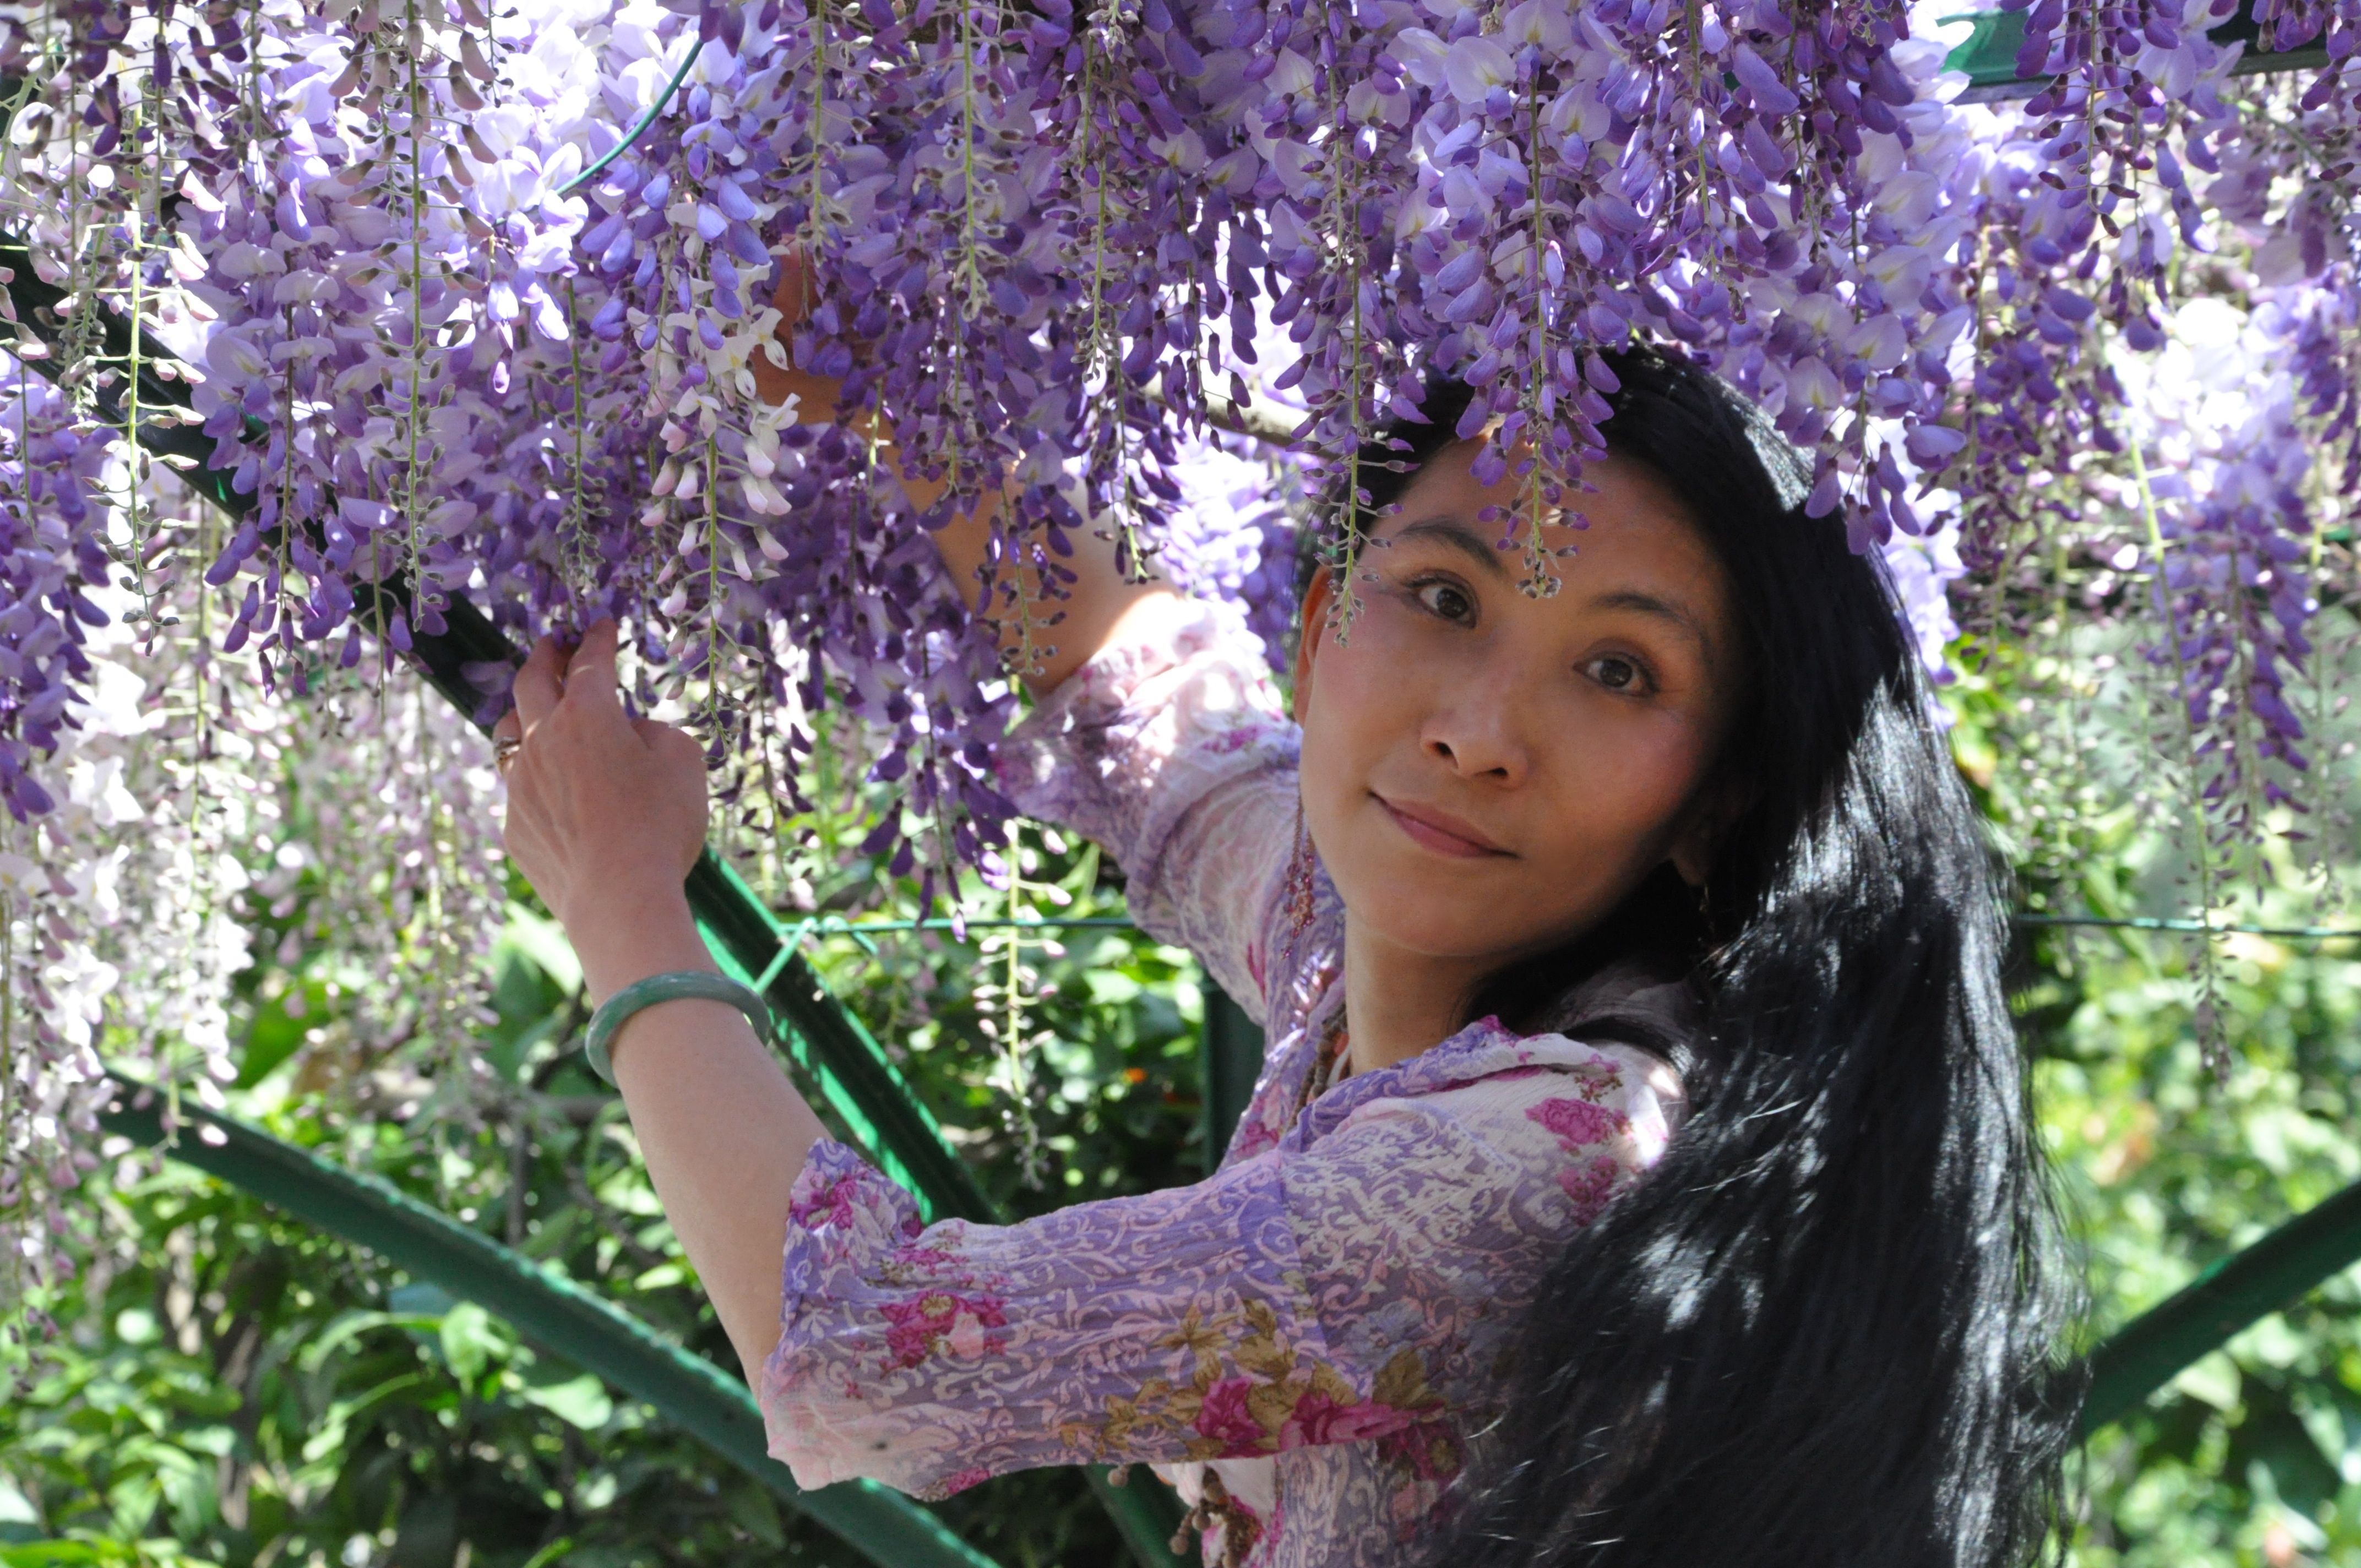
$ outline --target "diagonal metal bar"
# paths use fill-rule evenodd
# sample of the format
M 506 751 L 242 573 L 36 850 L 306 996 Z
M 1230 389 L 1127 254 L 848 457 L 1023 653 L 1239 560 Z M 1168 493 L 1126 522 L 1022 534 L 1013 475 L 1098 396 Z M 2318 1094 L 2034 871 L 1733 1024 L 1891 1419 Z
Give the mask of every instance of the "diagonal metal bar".
M 2019 75 L 2016 59 L 2025 40 L 2025 11 L 1982 10 L 1942 17 L 1941 22 L 1969 21 L 1973 27 L 1970 37 L 1946 57 L 1945 69 L 1965 72 L 1971 82 L 1960 97 L 1967 102 L 1984 102 L 2033 96 L 2053 80 L 2046 74 Z M 2262 29 L 2254 18 L 2252 0 L 2243 0 L 2235 16 L 2229 21 L 2208 30 L 2208 38 L 2218 44 L 2243 43 L 2247 47 L 2230 70 L 2233 76 L 2321 70 L 2328 59 L 2324 42 L 2280 52 L 2259 49 Z
M 539 1344 L 657 1409 L 664 1416 L 884 1568 L 993 1568 L 992 1560 L 964 1544 L 932 1513 L 881 1484 L 858 1480 L 806 1492 L 767 1452 L 762 1417 L 743 1381 L 663 1338 L 635 1317 L 561 1273 L 547 1269 L 368 1174 L 353 1171 L 241 1123 L 182 1103 L 178 1136 L 168 1144 L 156 1091 L 120 1080 L 122 1103 L 101 1117 L 104 1130 L 148 1146 L 166 1145 L 170 1155 L 273 1204 L 312 1225 L 369 1249 L 401 1268 L 498 1314 Z
M 910 1189 L 928 1218 L 958 1217 L 988 1223 L 1003 1217 L 942 1136 L 939 1124 L 880 1045 L 790 946 L 786 933 L 738 876 L 708 848 L 687 879 L 686 896 L 718 964 L 763 992 L 790 1055 L 847 1129 L 885 1172 Z M 453 593 L 442 611 L 445 630 L 431 634 L 416 627 L 409 583 L 400 576 L 354 587 L 357 614 L 401 613 L 413 628 L 408 663 L 474 723 L 485 696 L 467 678 L 467 665 L 518 664 L 522 655 L 466 596 Z M 1137 1558 L 1148 1568 L 1165 1568 L 1180 1561 L 1168 1545 L 1180 1517 L 1176 1499 L 1159 1489 L 1113 1486 L 1104 1467 L 1083 1466 L 1084 1475 Z M 192 460 L 180 473 L 196 490 L 241 521 L 252 513 L 255 499 L 232 488 L 230 472 L 212 466 L 214 443 L 192 426 L 148 417 L 133 433 L 147 451 Z M 157 377 L 152 366 L 175 356 L 145 329 L 103 303 L 85 302 L 101 316 L 103 352 L 119 367 L 133 364 L 134 332 L 138 333 L 139 406 L 143 411 L 188 411 L 186 384 Z M 22 241 L 0 233 L 0 266 L 14 274 L 6 287 L 21 323 L 52 318 L 64 291 L 41 280 Z M 101 418 L 119 430 L 129 421 L 118 389 L 101 385 L 93 395 Z M 46 377 L 58 368 L 47 359 L 26 362 Z
M 2207 1267 L 2186 1288 L 2126 1325 L 2099 1346 L 2088 1359 L 2091 1380 L 2081 1417 L 2085 1436 L 2131 1413 L 2150 1393 L 2256 1321 L 2290 1304 L 2361 1259 L 2361 1182 L 2350 1186 L 2251 1245 Z
M 1227 994 L 1208 974 L 1201 981 L 1203 1007 L 1200 1055 L 1202 1080 L 1202 1135 L 1205 1168 L 1210 1172 L 1218 1166 L 1250 1100 L 1265 1060 L 1264 1030 L 1253 1015 Z
M 989 1223 L 1004 1217 L 944 1140 L 939 1124 L 915 1094 L 878 1042 L 788 944 L 789 937 L 735 872 L 708 848 L 689 875 L 687 894 L 708 948 L 724 970 L 759 989 L 780 1023 L 787 1049 L 854 1135 L 890 1174 L 917 1195 L 928 1220 L 954 1217 Z

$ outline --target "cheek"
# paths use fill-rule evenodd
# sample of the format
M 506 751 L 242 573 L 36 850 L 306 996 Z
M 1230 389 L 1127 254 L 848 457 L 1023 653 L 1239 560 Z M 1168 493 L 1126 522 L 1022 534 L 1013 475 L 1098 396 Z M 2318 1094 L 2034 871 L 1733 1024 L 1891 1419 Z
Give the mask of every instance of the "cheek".
M 1423 687 L 1433 674 L 1428 662 L 1413 657 L 1386 617 L 1370 606 L 1356 621 L 1345 645 L 1331 641 L 1317 652 L 1310 686 L 1299 711 L 1303 735 L 1300 778 L 1308 825 L 1324 857 L 1332 861 L 1349 846 L 1336 836 L 1335 823 L 1366 794 L 1373 767 L 1393 751 L 1416 748 L 1416 715 L 1421 711 Z
M 1302 744 L 1299 779 L 1308 826 L 1323 855 L 1332 860 L 1339 845 L 1334 826 L 1345 799 L 1356 792 L 1355 779 L 1365 775 L 1368 758 L 1382 748 L 1383 707 L 1369 700 L 1365 672 L 1367 660 L 1355 656 L 1358 649 L 1329 647 L 1322 652 L 1309 693 L 1301 707 Z
M 1544 815 L 1558 829 L 1547 835 L 1558 875 L 1572 866 L 1590 868 L 1639 862 L 1643 872 L 1667 853 L 1680 815 L 1711 757 L 1710 742 L 1701 727 L 1682 718 L 1665 716 L 1639 720 L 1569 726 L 1549 769 L 1554 782 Z

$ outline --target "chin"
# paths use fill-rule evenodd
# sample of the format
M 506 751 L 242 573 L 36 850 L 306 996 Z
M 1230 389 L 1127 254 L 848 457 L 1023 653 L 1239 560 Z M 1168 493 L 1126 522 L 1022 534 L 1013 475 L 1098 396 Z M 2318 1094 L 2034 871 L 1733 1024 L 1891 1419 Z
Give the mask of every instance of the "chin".
M 1500 962 L 1534 948 L 1535 940 L 1527 933 L 1488 930 L 1488 916 L 1498 917 L 1499 903 L 1471 907 L 1400 892 L 1366 901 L 1346 900 L 1347 912 L 1367 932 L 1387 947 L 1428 959 L 1466 961 L 1498 957 Z

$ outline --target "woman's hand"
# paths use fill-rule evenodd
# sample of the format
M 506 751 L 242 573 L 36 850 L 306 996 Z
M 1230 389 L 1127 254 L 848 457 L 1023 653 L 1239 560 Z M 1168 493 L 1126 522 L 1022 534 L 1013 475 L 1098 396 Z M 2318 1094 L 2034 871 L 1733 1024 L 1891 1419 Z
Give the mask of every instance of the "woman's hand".
M 1112 640 L 1126 616 L 1144 601 L 1167 599 L 1173 592 L 1154 562 L 1147 563 L 1145 581 L 1131 582 L 1116 568 L 1115 543 L 1093 528 L 1071 536 L 1073 552 L 1067 564 L 1077 576 L 1067 595 L 1052 602 L 1042 594 L 1038 573 L 1030 565 L 1015 569 L 1015 595 L 1009 594 L 1009 566 L 1001 565 L 990 615 L 1000 645 L 1029 688 L 1039 696 L 1050 692 Z M 1005 474 L 998 487 L 985 487 L 972 510 L 954 517 L 930 534 L 957 590 L 972 612 L 982 601 L 994 520 L 1016 486 Z M 816 424 L 837 420 L 842 382 L 835 378 L 773 365 L 763 353 L 751 362 L 759 395 L 774 403 L 797 396 L 796 422 Z M 800 249 L 792 247 L 784 255 L 774 302 L 783 314 L 775 334 L 785 346 L 818 297 L 817 280 Z M 880 463 L 895 477 L 915 510 L 929 510 L 949 487 L 949 477 L 928 480 L 905 472 L 894 431 L 862 413 L 849 426 L 856 434 L 877 439 Z
M 537 644 L 513 683 L 514 707 L 494 732 L 522 742 L 507 769 L 506 847 L 580 954 L 594 1001 L 648 973 L 676 968 L 712 968 L 687 909 L 682 884 L 703 847 L 708 817 L 703 749 L 681 729 L 624 713 L 616 676 L 617 627 L 610 619 L 593 625 L 569 657 L 551 636 Z

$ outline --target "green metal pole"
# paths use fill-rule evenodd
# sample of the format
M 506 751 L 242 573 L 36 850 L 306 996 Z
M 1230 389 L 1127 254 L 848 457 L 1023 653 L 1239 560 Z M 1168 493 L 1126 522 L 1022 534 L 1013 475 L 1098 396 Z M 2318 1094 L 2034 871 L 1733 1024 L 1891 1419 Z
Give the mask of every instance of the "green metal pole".
M 1260 1076 L 1265 1047 L 1264 1033 L 1254 1018 L 1207 974 L 1202 974 L 1203 1021 L 1201 1052 L 1203 1100 L 1205 1166 L 1209 1172 L 1218 1166 Z
M 1967 73 L 1971 82 L 1962 98 L 1970 102 L 2030 97 L 2047 86 L 2053 78 L 2039 74 L 2020 76 L 2016 60 L 2025 38 L 2025 12 L 1989 10 L 1942 17 L 1941 22 L 1968 21 L 1973 26 L 1970 38 L 1946 56 L 1945 69 Z M 2208 37 L 2217 44 L 2244 43 L 2246 47 L 2229 72 L 2234 76 L 2319 70 L 2328 63 L 2324 42 L 2282 52 L 2260 49 L 2261 30 L 2254 16 L 2252 0 L 2246 0 L 2231 20 L 2209 30 Z
M 2248 1246 L 2208 1266 L 2188 1286 L 2112 1336 L 2089 1357 L 2091 1381 L 2081 1417 L 2084 1436 L 2131 1413 L 2148 1396 L 2185 1368 L 2257 1320 L 2290 1303 L 2361 1259 L 2361 1184 L 2356 1182 Z
M 877 1041 L 827 988 L 805 959 L 787 947 L 787 935 L 735 872 L 707 849 L 686 883 L 689 900 L 709 949 L 724 970 L 761 990 L 779 1023 L 785 1047 L 855 1138 L 877 1158 L 882 1168 L 915 1193 L 928 1221 L 952 1216 L 989 1223 L 1001 1217 L 966 1165 L 949 1148 L 935 1120 Z
M 879 1483 L 858 1480 L 806 1492 L 767 1451 L 761 1413 L 741 1380 L 662 1338 L 642 1321 L 560 1273 L 544 1268 L 370 1175 L 350 1170 L 246 1124 L 193 1108 L 182 1102 L 183 1126 L 168 1146 L 170 1154 L 332 1234 L 373 1251 L 396 1266 L 504 1318 L 533 1341 L 639 1398 L 884 1568 L 993 1568 L 992 1561 L 963 1543 L 931 1512 Z M 126 1081 L 119 1107 L 101 1116 L 104 1130 L 149 1146 L 168 1144 L 155 1090 Z

